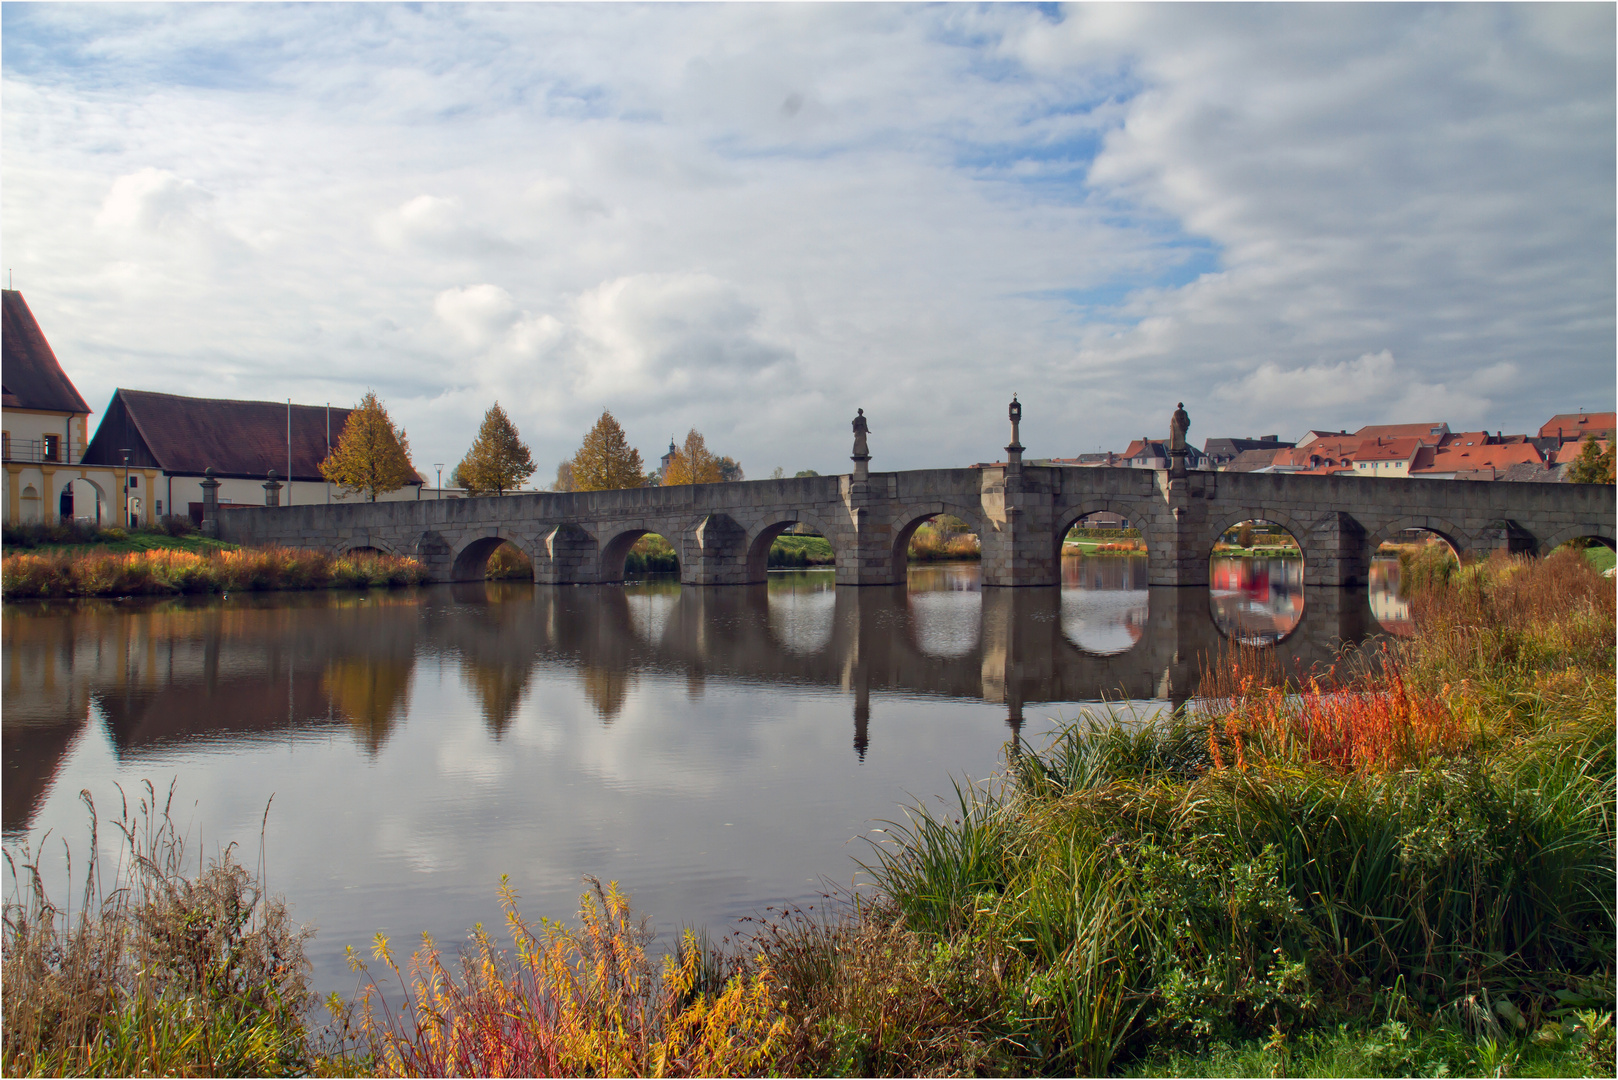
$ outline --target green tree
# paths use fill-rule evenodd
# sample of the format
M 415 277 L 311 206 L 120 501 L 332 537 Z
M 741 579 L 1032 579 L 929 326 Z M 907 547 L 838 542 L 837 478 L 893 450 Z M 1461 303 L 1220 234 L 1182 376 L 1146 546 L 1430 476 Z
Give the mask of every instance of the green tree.
M 572 490 L 582 491 L 610 490 L 637 487 L 644 485 L 644 469 L 639 451 L 629 447 L 623 430 L 609 411 L 604 410 L 600 418 L 584 439 L 571 464 Z
M 695 429 L 691 429 L 682 445 L 676 449 L 665 470 L 662 483 L 666 486 L 723 482 L 725 478 L 721 459 L 714 456 L 707 448 L 704 437 Z
M 1604 483 L 1611 484 L 1615 482 L 1615 466 L 1614 441 L 1609 441 L 1604 451 L 1593 435 L 1587 435 L 1582 444 L 1579 454 L 1570 465 L 1566 473 L 1566 481 L 1576 483 Z
M 395 427 L 385 409 L 373 392 L 368 391 L 348 416 L 337 445 L 319 467 L 325 479 L 356 492 L 365 493 L 373 503 L 378 495 L 397 490 L 420 479 L 410 462 L 407 437 L 404 431 Z
M 492 492 L 498 495 L 509 489 L 515 489 L 536 470 L 529 449 L 521 442 L 516 428 L 497 401 L 486 413 L 478 434 L 467 455 L 454 469 L 451 481 L 474 495 Z
M 745 474 L 739 463 L 729 456 L 725 456 L 718 459 L 718 463 L 722 480 L 726 482 L 738 482 L 745 480 Z
M 810 469 L 804 469 L 806 470 L 801 470 L 794 474 L 795 478 L 808 477 L 813 477 L 821 475 L 816 470 Z

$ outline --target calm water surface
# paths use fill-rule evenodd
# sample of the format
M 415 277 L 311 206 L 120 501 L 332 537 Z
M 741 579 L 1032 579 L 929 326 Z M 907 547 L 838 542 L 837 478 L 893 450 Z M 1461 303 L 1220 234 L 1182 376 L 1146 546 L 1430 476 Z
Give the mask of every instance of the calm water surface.
M 270 883 L 318 933 L 310 948 L 320 991 L 352 988 L 342 947 L 364 946 L 379 929 L 404 945 L 422 931 L 457 942 L 475 921 L 501 926 L 495 884 L 509 873 L 528 915 L 571 916 L 584 873 L 617 880 L 666 932 L 688 923 L 718 930 L 771 902 L 813 902 L 824 882 L 850 883 L 870 848 L 862 838 L 909 800 L 949 791 L 950 777 L 991 775 L 1014 732 L 1038 744 L 1053 724 L 1101 698 L 1127 699 L 1149 714 L 1187 697 L 1202 659 L 1229 637 L 1268 642 L 1308 663 L 1326 659 L 1336 642 L 1377 630 L 1365 592 L 1304 589 L 1295 560 L 1232 560 L 1209 590 L 1147 588 L 1144 558 L 1064 559 L 1062 589 L 980 589 L 976 565 L 915 567 L 907 587 L 835 589 L 829 572 L 772 573 L 768 586 L 686 589 L 671 581 L 588 588 L 483 583 L 365 594 L 307 593 L 190 599 L 7 605 L 4 611 L 4 830 L 7 846 L 87 842 L 81 789 L 115 812 L 118 788 L 177 780 L 178 821 L 209 854 L 236 840 L 255 861 L 261 818 L 273 795 L 265 841 Z

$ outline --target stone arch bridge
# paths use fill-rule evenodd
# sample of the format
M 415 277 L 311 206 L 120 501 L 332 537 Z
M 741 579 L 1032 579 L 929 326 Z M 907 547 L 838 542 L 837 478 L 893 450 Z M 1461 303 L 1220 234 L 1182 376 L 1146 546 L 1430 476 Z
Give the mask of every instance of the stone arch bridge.
M 1213 543 L 1231 526 L 1248 518 L 1277 522 L 1296 538 L 1305 558 L 1306 586 L 1364 586 L 1376 547 L 1413 527 L 1441 535 L 1464 556 L 1496 551 L 1545 552 L 1572 538 L 1593 537 L 1611 547 L 1615 541 L 1615 487 L 1608 485 L 1429 480 L 1103 468 L 1023 466 L 1018 460 L 999 467 L 869 473 L 858 459 L 855 474 L 579 493 L 532 493 L 447 500 L 229 509 L 215 517 L 220 538 L 244 544 L 277 544 L 339 552 L 362 548 L 415 557 L 440 581 L 481 580 L 488 556 L 505 541 L 529 554 L 539 583 L 594 584 L 622 581 L 626 554 L 646 532 L 665 536 L 679 557 L 681 583 L 695 585 L 746 584 L 765 580 L 768 552 L 776 536 L 799 524 L 825 535 L 835 552 L 837 585 L 888 585 L 905 581 L 908 541 L 919 524 L 938 514 L 953 514 L 978 533 L 982 546 L 982 581 L 985 586 L 1045 586 L 1059 584 L 1061 543 L 1070 526 L 1098 510 L 1120 514 L 1140 529 L 1147 546 L 1150 585 L 1205 586 Z

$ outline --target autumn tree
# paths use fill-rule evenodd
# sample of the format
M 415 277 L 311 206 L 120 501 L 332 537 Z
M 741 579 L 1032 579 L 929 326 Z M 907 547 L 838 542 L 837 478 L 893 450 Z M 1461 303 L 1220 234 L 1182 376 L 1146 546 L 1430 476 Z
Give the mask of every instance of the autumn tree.
M 639 452 L 629 446 L 622 428 L 608 410 L 604 410 L 599 420 L 585 437 L 581 447 L 571 461 L 572 490 L 581 491 L 609 490 L 637 487 L 644 485 L 643 463 Z
M 724 477 L 721 459 L 714 456 L 707 448 L 704 437 L 695 429 L 691 429 L 682 445 L 675 450 L 664 472 L 663 485 L 668 486 L 722 482 Z
M 1602 483 L 1611 484 L 1615 482 L 1615 441 L 1609 441 L 1604 451 L 1593 435 L 1587 435 L 1582 444 L 1579 454 L 1567 469 L 1566 478 L 1569 483 Z
M 498 495 L 517 487 L 536 470 L 529 449 L 521 441 L 514 425 L 497 402 L 486 413 L 478 434 L 465 458 L 456 466 L 451 481 L 474 495 L 492 492 Z
M 367 495 L 373 503 L 378 495 L 394 491 L 420 479 L 410 462 L 407 434 L 395 426 L 374 393 L 369 391 L 349 414 L 337 445 L 318 468 L 326 480 Z
M 575 490 L 572 470 L 573 462 L 571 458 L 558 463 L 556 477 L 551 489 L 555 492 L 570 492 Z

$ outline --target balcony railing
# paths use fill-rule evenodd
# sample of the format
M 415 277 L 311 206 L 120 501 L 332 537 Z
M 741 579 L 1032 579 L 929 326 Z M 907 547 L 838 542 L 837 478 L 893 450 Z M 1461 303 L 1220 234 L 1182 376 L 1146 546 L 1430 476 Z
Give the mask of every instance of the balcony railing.
M 7 437 L 3 441 L 3 458 L 6 462 L 71 464 L 64 440 L 16 439 Z

